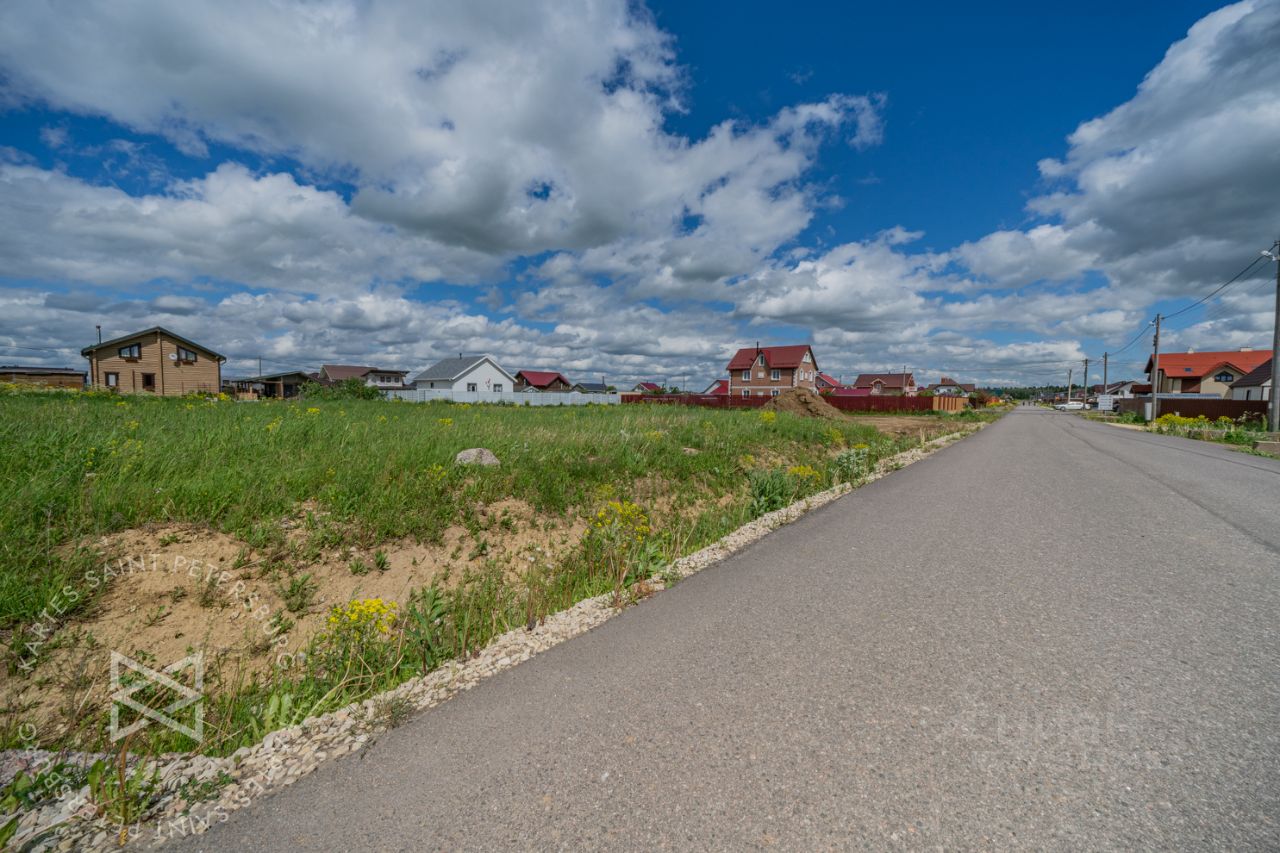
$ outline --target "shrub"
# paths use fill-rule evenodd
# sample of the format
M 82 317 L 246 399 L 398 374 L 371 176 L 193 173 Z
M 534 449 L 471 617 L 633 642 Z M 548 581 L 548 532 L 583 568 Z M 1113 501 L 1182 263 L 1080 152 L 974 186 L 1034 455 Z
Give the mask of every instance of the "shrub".
M 322 385 L 318 383 L 307 383 L 300 388 L 299 396 L 308 400 L 376 400 L 382 398 L 382 392 L 375 387 L 367 385 L 359 378 L 350 378 L 331 385 Z
M 772 469 L 770 470 L 753 470 L 748 474 L 752 503 L 752 514 L 757 517 L 784 507 L 792 502 L 794 494 L 794 483 L 782 470 Z

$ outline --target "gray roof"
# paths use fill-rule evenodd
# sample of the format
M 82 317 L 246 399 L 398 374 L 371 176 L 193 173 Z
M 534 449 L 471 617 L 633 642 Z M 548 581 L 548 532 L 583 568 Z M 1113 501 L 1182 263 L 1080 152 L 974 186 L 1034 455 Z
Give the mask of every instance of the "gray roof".
M 159 333 L 169 337 L 187 346 L 201 351 L 213 357 L 219 361 L 225 361 L 225 356 L 221 355 L 202 345 L 174 333 L 160 326 L 154 326 L 142 331 L 104 341 L 81 350 L 81 355 L 87 357 L 92 353 L 100 349 L 108 348 L 124 342 L 150 334 Z
M 1271 381 L 1272 375 L 1272 358 L 1268 360 L 1232 384 L 1230 387 L 1255 387 L 1262 386 Z
M 498 365 L 489 355 L 475 355 L 449 358 L 443 359 L 410 379 L 411 382 L 426 381 L 451 381 L 457 378 L 479 363 L 487 359 Z
M 577 388 L 581 388 L 589 392 L 606 392 L 608 388 L 607 384 L 602 382 L 579 382 L 572 387 Z

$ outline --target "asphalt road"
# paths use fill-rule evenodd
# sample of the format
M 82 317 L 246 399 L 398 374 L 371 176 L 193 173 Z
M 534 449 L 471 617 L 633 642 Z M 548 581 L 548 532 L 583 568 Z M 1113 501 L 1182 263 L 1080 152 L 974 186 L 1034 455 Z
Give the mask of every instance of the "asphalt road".
M 179 849 L 264 850 L 901 848 L 1280 849 L 1280 463 L 1203 443 L 1127 431 L 1041 410 L 1018 410 L 977 435 L 837 501 L 584 635 L 510 670 L 387 734 L 358 757 L 338 760 Z

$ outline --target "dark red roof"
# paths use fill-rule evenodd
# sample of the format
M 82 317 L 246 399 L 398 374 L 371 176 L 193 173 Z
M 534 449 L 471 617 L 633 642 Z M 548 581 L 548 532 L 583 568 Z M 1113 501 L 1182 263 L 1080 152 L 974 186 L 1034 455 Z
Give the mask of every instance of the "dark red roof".
M 870 396 L 871 392 L 871 388 L 860 388 L 845 386 L 836 388 L 832 393 L 833 396 L 846 396 L 853 397 Z
M 894 388 L 901 388 L 915 384 L 912 373 L 870 373 L 859 375 L 853 384 L 857 388 L 870 388 L 877 380 L 883 387 Z
M 637 387 L 646 391 L 655 392 L 661 391 L 661 386 L 657 383 L 649 381 L 645 381 L 643 382 L 637 383 Z
M 521 378 L 529 385 L 539 388 L 544 388 L 553 384 L 557 379 L 568 385 L 572 384 L 564 375 L 558 372 L 550 371 L 539 371 L 521 370 L 516 373 L 516 378 Z
M 729 393 L 730 381 L 727 379 L 720 379 L 715 382 L 714 385 L 705 393 L 713 395 L 726 395 Z
M 833 388 L 838 388 L 842 385 L 837 379 L 827 374 L 821 372 L 817 374 L 817 380 L 830 386 Z
M 1179 377 L 1200 378 L 1212 373 L 1224 365 L 1229 365 L 1246 374 L 1270 359 L 1273 354 L 1268 350 L 1247 350 L 1245 351 L 1214 351 L 1191 353 L 1161 353 L 1159 357 L 1159 367 L 1166 377 L 1174 378 Z M 1150 375 L 1153 360 L 1149 356 L 1144 370 Z
M 764 355 L 766 365 L 770 368 L 798 368 L 803 362 L 803 358 L 806 353 L 811 353 L 811 347 L 807 345 L 789 345 L 758 348 L 748 347 L 738 350 L 729 363 L 727 370 L 741 370 L 749 368 L 753 365 L 758 354 Z M 813 363 L 816 370 L 816 357 L 813 357 Z

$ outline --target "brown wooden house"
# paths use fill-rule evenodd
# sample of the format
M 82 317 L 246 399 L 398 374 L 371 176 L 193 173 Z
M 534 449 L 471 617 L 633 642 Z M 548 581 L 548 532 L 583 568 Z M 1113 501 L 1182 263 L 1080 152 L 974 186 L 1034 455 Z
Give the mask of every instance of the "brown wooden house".
M 221 366 L 226 357 L 158 326 L 140 332 L 116 338 L 85 348 L 80 353 L 89 360 L 90 386 L 128 393 L 148 393 L 163 396 L 176 396 L 196 392 L 216 394 L 221 390 Z
M 0 367 L 0 382 L 51 387 L 84 388 L 86 373 L 79 371 L 68 368 L 56 368 L 33 366 L 9 365 Z

